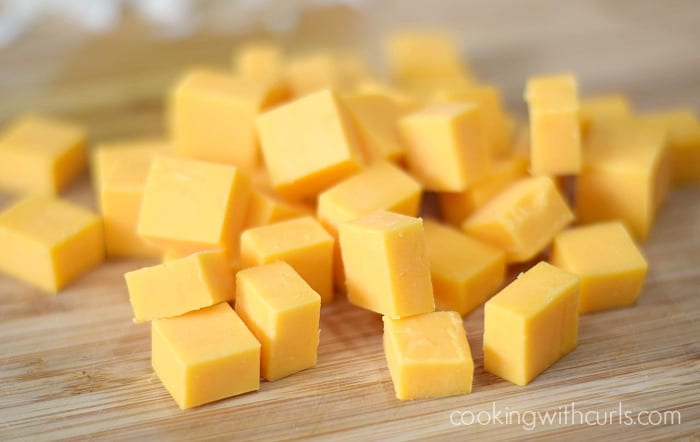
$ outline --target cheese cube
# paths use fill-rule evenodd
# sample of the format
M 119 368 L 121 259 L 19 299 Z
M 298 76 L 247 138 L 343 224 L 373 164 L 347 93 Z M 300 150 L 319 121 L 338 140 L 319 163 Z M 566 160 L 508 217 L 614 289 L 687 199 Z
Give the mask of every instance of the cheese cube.
M 665 199 L 670 186 L 671 165 L 666 145 L 665 129 L 659 125 L 630 120 L 591 125 L 586 149 L 585 166 L 577 180 L 576 209 L 580 223 L 589 223 L 603 221 L 621 220 L 637 239 L 644 240 L 650 232 L 657 209 Z
M 579 112 L 579 117 L 582 130 L 584 133 L 589 129 L 590 125 L 597 121 L 603 122 L 623 118 L 629 118 L 632 114 L 630 105 L 626 97 L 620 94 L 611 94 L 607 95 L 603 95 L 586 98 L 581 100 Z
M 618 222 L 610 222 L 578 227 L 562 232 L 555 238 L 550 256 L 551 263 L 580 277 L 580 294 L 579 313 L 586 313 L 627 306 L 634 304 L 642 289 L 648 266 L 647 262 L 622 223 Z
M 268 381 L 277 380 L 316 365 L 319 340 L 319 329 L 321 298 L 290 265 L 284 262 L 277 262 L 246 269 L 236 275 L 236 297 L 235 310 L 254 334 L 261 344 L 261 376 Z
M 440 310 L 455 311 L 461 315 L 465 315 L 481 305 L 501 288 L 505 278 L 505 254 L 501 250 L 476 240 L 453 228 L 428 219 L 424 221 L 425 241 L 429 259 L 436 308 Z
M 312 197 L 360 169 L 361 165 L 360 145 L 356 133 L 346 109 L 342 106 L 335 93 L 329 90 L 324 90 L 296 100 L 261 115 L 257 121 L 262 150 L 271 181 L 275 190 L 283 196 L 299 199 Z
M 428 189 L 438 191 L 457 192 L 462 191 L 475 182 L 490 165 L 490 153 L 484 143 L 478 109 L 474 104 L 462 103 L 458 104 L 438 104 L 430 106 L 401 118 L 399 125 L 406 147 L 406 163 L 411 171 Z
M 270 85 L 212 70 L 197 69 L 187 73 L 179 82 L 172 93 L 170 104 L 170 130 L 175 152 L 182 156 L 234 165 L 246 170 L 251 170 L 261 164 L 255 126 L 255 118 L 264 109 L 280 101 L 282 97 Z
M 468 341 L 461 317 L 455 312 L 434 312 L 398 319 L 383 317 L 384 326 L 383 345 L 396 396 L 399 400 L 442 397 L 470 393 L 472 388 L 474 366 Z
M 579 280 L 577 276 L 559 269 L 545 262 L 540 262 L 525 273 L 520 274 L 517 279 L 485 303 L 483 345 L 485 370 L 518 385 L 526 385 L 542 372 L 576 347 L 578 332 L 578 322 Z
M 181 409 L 185 409 L 259 389 L 260 369 L 260 344 L 231 307 L 225 302 L 174 318 L 160 319 L 152 321 L 152 366 L 158 377 Z
M 531 172 L 536 175 L 556 175 L 577 174 L 581 171 L 582 155 L 579 116 L 579 104 L 576 79 L 571 75 L 554 75 L 556 76 L 535 77 L 528 80 L 525 93 L 525 99 L 528 103 L 530 119 L 531 153 Z
M 126 273 L 125 277 L 134 314 L 135 322 L 143 322 L 160 318 L 177 316 L 198 309 L 234 299 L 234 276 L 229 263 L 229 259 L 223 251 L 205 251 Z
M 368 76 L 368 69 L 363 59 L 352 53 L 318 51 L 299 56 L 293 59 L 288 63 L 285 73 L 285 80 L 289 85 L 292 95 L 297 98 L 326 89 L 331 89 L 339 91 L 348 91 L 352 89 L 355 83 Z
M 348 300 L 355 305 L 393 318 L 431 312 L 435 309 L 430 274 L 430 267 L 425 245 L 422 219 L 384 211 L 378 211 L 351 222 L 341 223 L 339 227 L 339 238 L 345 275 Z
M 1 271 L 50 293 L 55 293 L 103 261 L 104 257 L 104 241 L 101 221 L 98 216 L 87 210 L 72 203 L 48 196 L 27 196 L 0 213 L 0 271 Z
M 462 228 L 465 232 L 506 252 L 506 261 L 511 262 L 524 262 L 533 258 L 549 244 L 556 234 L 572 221 L 574 217 L 552 179 L 548 177 L 534 177 L 520 180 L 500 193 L 488 203 L 464 221 Z
M 233 68 L 236 73 L 242 77 L 263 84 L 273 84 L 281 81 L 284 71 L 284 54 L 282 49 L 279 45 L 272 42 L 257 42 L 244 45 L 235 51 L 233 57 Z
M 394 86 L 387 84 L 372 78 L 358 82 L 355 87 L 354 92 L 363 95 L 378 95 L 390 99 L 398 108 L 402 115 L 414 111 L 420 107 L 420 103 L 416 97 Z
M 249 201 L 246 218 L 244 224 L 244 229 L 247 229 L 308 215 L 308 210 L 302 206 L 295 204 L 289 203 L 268 193 L 263 191 L 253 190 Z
M 303 217 L 275 223 L 246 230 L 241 236 L 241 263 L 244 268 L 266 264 L 276 261 L 284 261 L 291 265 L 320 296 L 324 304 L 331 302 L 333 298 L 332 279 L 334 238 L 312 216 Z
M 154 155 L 166 153 L 169 149 L 164 141 L 152 139 L 105 144 L 98 146 L 94 153 L 93 166 L 100 209 L 103 218 L 106 252 L 108 257 L 148 257 L 161 255 L 160 249 L 149 244 L 136 233 L 143 193 L 151 161 Z
M 86 132 L 82 127 L 61 120 L 35 115 L 26 115 L 13 121 L 0 135 L 0 190 L 21 193 L 58 194 L 84 170 L 87 163 L 86 146 Z
M 234 255 L 238 245 L 238 236 L 243 224 L 250 194 L 250 180 L 235 167 L 186 159 L 156 156 L 153 160 L 145 185 L 137 232 L 152 243 L 161 247 L 195 251 L 209 249 L 224 248 Z

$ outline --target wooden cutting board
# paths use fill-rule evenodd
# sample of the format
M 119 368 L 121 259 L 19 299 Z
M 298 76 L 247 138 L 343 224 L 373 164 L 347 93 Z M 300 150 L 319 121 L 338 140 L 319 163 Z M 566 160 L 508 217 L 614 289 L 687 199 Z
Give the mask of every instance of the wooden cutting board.
M 449 398 L 404 402 L 396 401 L 381 347 L 381 319 L 376 315 L 350 306 L 343 299 L 323 309 L 318 366 L 274 383 L 262 383 L 260 391 L 181 412 L 150 369 L 149 325 L 134 325 L 122 273 L 152 263 L 148 261 L 108 262 L 54 298 L 0 275 L 0 440 L 97 439 L 285 439 L 298 438 L 337 439 L 518 438 L 659 439 L 700 435 L 700 187 L 675 190 L 665 205 L 651 238 L 643 247 L 652 268 L 637 306 L 581 317 L 579 347 L 525 387 L 517 387 L 482 370 L 482 308 L 464 318 L 476 365 L 473 394 Z M 568 66 L 581 74 L 589 90 L 622 89 L 641 105 L 681 103 L 698 106 L 700 61 L 687 50 L 697 47 L 697 8 L 670 8 L 650 13 L 662 24 L 673 24 L 687 33 L 655 34 L 645 26 L 611 26 L 622 11 L 626 21 L 640 17 L 620 10 L 591 7 L 592 2 L 572 2 L 553 24 L 532 28 L 546 2 L 511 3 L 509 13 L 489 22 L 494 13 L 483 7 L 452 14 L 465 20 L 472 16 L 470 39 L 477 68 L 504 86 L 508 101 L 517 104 L 525 75 Z M 143 43 L 143 25 L 132 23 L 113 35 L 81 40 L 65 25 L 48 25 L 11 48 L 0 51 L 0 120 L 24 110 L 39 109 L 78 119 L 89 126 L 96 140 L 159 132 L 162 128 L 162 94 L 182 66 L 196 62 L 225 64 L 233 41 L 229 37 L 198 34 L 184 41 Z M 301 24 L 308 40 L 324 35 L 319 29 L 365 30 L 355 15 L 336 11 L 312 17 L 324 25 Z M 578 59 L 607 45 L 622 47 L 616 37 L 622 28 L 633 42 L 639 39 L 645 50 L 632 49 L 619 61 L 612 48 L 599 58 Z M 65 197 L 92 208 L 95 204 L 87 177 L 69 189 Z M 591 422 L 621 410 L 641 419 L 635 426 L 616 419 L 605 425 L 586 425 L 581 419 Z M 679 412 L 666 415 L 667 425 L 648 425 L 664 418 L 656 412 Z M 481 22 L 498 23 L 498 33 L 490 32 Z M 554 44 L 549 35 L 554 28 L 562 37 Z M 0 195 L 0 207 L 4 207 L 12 197 Z M 549 413 L 554 422 L 542 424 L 543 413 Z M 576 50 L 557 53 L 559 48 L 569 45 Z M 70 45 L 75 49 L 67 55 L 59 51 Z M 526 62 L 516 54 L 531 54 Z M 572 29 L 567 17 L 580 25 Z M 515 48 L 507 43 L 516 41 L 522 46 Z

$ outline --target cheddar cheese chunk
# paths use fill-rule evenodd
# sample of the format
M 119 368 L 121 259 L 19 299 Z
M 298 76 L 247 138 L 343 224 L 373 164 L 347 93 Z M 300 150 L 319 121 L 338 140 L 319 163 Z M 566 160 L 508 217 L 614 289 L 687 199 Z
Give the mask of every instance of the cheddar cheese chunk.
M 551 263 L 580 277 L 580 292 L 579 313 L 587 313 L 633 305 L 642 290 L 648 266 L 646 261 L 623 224 L 619 222 L 609 222 L 578 227 L 562 232 L 555 238 L 550 256 Z
M 330 90 L 324 90 L 309 95 L 262 114 L 257 121 L 262 150 L 268 172 L 274 189 L 283 196 L 298 199 L 313 197 L 322 191 L 352 174 L 360 170 L 362 162 L 360 144 L 350 117 L 335 93 Z
M 301 55 L 291 60 L 286 67 L 285 74 L 285 80 L 288 84 L 293 97 L 297 98 L 326 89 L 331 89 L 343 92 L 351 90 L 355 84 L 368 76 L 368 69 L 364 60 L 351 52 L 334 52 L 318 51 Z
M 126 281 L 135 322 L 144 322 L 154 319 L 177 316 L 195 310 L 234 299 L 234 275 L 229 263 L 229 257 L 222 251 L 206 251 L 197 253 L 178 259 L 173 259 L 158 265 L 142 268 L 125 274 Z
M 244 268 L 266 264 L 276 261 L 284 261 L 291 265 L 320 296 L 324 304 L 331 302 L 333 298 L 332 278 L 333 270 L 333 255 L 334 239 L 323 227 L 320 223 L 310 216 L 298 218 L 279 222 L 246 230 L 241 236 L 241 263 Z
M 485 370 L 518 385 L 526 385 L 542 372 L 576 347 L 578 332 L 578 322 L 579 280 L 577 276 L 559 269 L 545 262 L 540 262 L 510 284 L 485 304 L 483 345 Z
M 555 75 L 553 76 L 535 77 L 528 80 L 525 92 L 525 99 L 528 104 L 530 120 L 530 133 L 531 141 L 530 152 L 531 172 L 536 175 L 558 175 L 577 174 L 581 171 L 582 159 L 582 154 L 579 115 L 579 103 L 576 79 L 571 75 Z
M 505 251 L 507 262 L 524 262 L 533 258 L 547 246 L 558 232 L 568 225 L 574 218 L 572 213 L 553 180 L 548 177 L 534 177 L 521 179 L 503 191 L 463 222 L 462 229 L 467 233 Z
M 300 205 L 287 202 L 265 191 L 252 190 L 243 229 L 246 229 L 271 224 L 277 222 L 308 215 L 309 211 L 304 207 Z
M 442 397 L 470 393 L 472 388 L 474 366 L 468 341 L 461 317 L 455 312 L 433 312 L 404 318 L 394 319 L 383 316 L 384 327 L 383 342 L 384 350 L 397 399 L 404 400 Z
M 362 95 L 379 95 L 392 101 L 398 108 L 402 115 L 417 110 L 420 106 L 420 102 L 416 97 L 392 85 L 390 85 L 378 80 L 369 78 L 357 83 L 353 92 Z
M 87 165 L 86 142 L 86 131 L 78 125 L 57 119 L 36 115 L 26 115 L 13 121 L 0 135 L 0 190 L 17 193 L 57 194 L 81 174 Z
M 0 214 L 0 271 L 50 293 L 56 293 L 75 280 L 102 262 L 104 258 L 104 240 L 101 220 L 98 216 L 83 208 L 66 201 L 49 196 L 28 196 L 16 202 Z
M 345 275 L 348 300 L 356 306 L 394 318 L 426 313 L 434 311 L 434 303 L 429 262 L 425 245 L 422 219 L 385 211 L 378 211 L 351 222 L 341 223 L 339 227 L 339 238 Z
M 399 120 L 399 126 L 406 146 L 406 162 L 410 170 L 423 185 L 430 190 L 452 192 L 463 191 L 480 177 L 490 165 L 490 153 L 484 143 L 478 109 L 474 104 L 459 103 L 455 104 L 435 104 L 405 116 Z
M 601 122 L 623 118 L 628 118 L 632 116 L 631 106 L 626 97 L 620 94 L 609 94 L 585 98 L 581 100 L 579 112 L 579 117 L 582 130 L 584 133 L 589 129 L 590 125 L 597 121 Z
M 173 318 L 158 319 L 152 322 L 152 366 L 158 377 L 181 409 L 185 409 L 259 389 L 260 369 L 260 344 L 228 303 L 221 303 L 216 305 Z
M 505 276 L 505 255 L 503 251 L 468 236 L 460 231 L 432 220 L 424 220 L 425 241 L 429 259 L 436 310 L 455 311 L 461 315 L 467 314 L 482 304 L 502 286 Z
M 236 297 L 235 310 L 254 334 L 261 344 L 261 376 L 268 381 L 277 380 L 316 365 L 319 340 L 319 329 L 321 298 L 291 266 L 283 261 L 242 270 L 236 276 Z
M 236 73 L 242 77 L 263 84 L 271 85 L 281 81 L 284 74 L 285 57 L 282 48 L 277 44 L 273 42 L 254 42 L 242 46 L 235 51 L 233 57 L 233 68 Z

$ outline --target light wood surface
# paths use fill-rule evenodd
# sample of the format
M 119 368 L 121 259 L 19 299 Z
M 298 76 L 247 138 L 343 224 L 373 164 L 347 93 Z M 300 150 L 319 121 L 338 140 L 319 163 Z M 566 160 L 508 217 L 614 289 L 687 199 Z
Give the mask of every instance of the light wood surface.
M 109 262 L 91 273 L 54 298 L 0 275 L 0 440 L 98 439 L 137 440 L 336 438 L 341 439 L 509 438 L 664 439 L 681 436 L 699 437 L 700 424 L 700 187 L 673 190 L 644 249 L 652 267 L 643 294 L 635 307 L 581 317 L 579 347 L 524 388 L 510 384 L 482 370 L 482 308 L 464 319 L 476 365 L 473 394 L 449 398 L 404 402 L 396 401 L 381 347 L 381 318 L 356 308 L 341 300 L 323 309 L 319 366 L 274 383 L 262 383 L 260 391 L 181 412 L 151 371 L 149 325 L 134 325 L 122 273 L 150 263 L 146 261 Z M 530 73 L 570 70 L 579 74 L 585 93 L 623 90 L 640 109 L 685 104 L 697 109 L 700 102 L 699 9 L 694 1 L 644 2 L 465 2 L 451 1 L 427 14 L 411 2 L 388 1 L 360 13 L 334 8 L 308 13 L 289 44 L 303 46 L 322 39 L 348 45 L 359 44 L 372 59 L 377 57 L 376 35 L 386 26 L 428 17 L 427 24 L 448 26 L 464 41 L 477 73 L 501 86 L 513 110 L 522 112 L 521 88 Z M 0 49 L 0 123 L 25 110 L 50 112 L 86 123 L 96 141 L 162 132 L 162 96 L 182 68 L 195 62 L 225 66 L 238 37 L 200 32 L 185 40 L 164 42 L 149 34 L 145 25 L 127 17 L 124 27 L 109 35 L 87 37 L 62 23 L 46 22 L 11 47 Z M 528 432 L 522 424 L 452 426 L 452 411 L 480 412 L 493 410 L 529 412 L 554 412 L 574 402 L 577 411 L 617 411 L 620 401 L 624 410 L 679 410 L 682 424 L 659 426 L 632 425 L 540 425 Z M 65 197 L 94 208 L 94 199 L 87 176 L 68 190 Z M 0 194 L 0 206 L 5 206 L 13 197 Z

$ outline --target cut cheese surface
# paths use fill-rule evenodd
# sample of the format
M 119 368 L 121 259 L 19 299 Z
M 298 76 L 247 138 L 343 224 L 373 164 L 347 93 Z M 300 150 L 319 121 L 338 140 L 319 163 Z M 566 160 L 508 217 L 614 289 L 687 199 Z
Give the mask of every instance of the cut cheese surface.
M 287 202 L 264 191 L 252 190 L 243 229 L 246 229 L 271 224 L 277 222 L 304 216 L 309 215 L 309 210 L 303 206 Z
M 233 68 L 236 73 L 242 77 L 264 84 L 273 84 L 281 81 L 284 73 L 285 56 L 281 46 L 273 42 L 253 42 L 245 45 L 237 49 L 233 57 Z
M 581 100 L 579 112 L 580 123 L 583 131 L 587 131 L 591 124 L 598 122 L 631 117 L 632 113 L 631 105 L 625 96 L 621 94 L 610 94 L 585 98 Z

